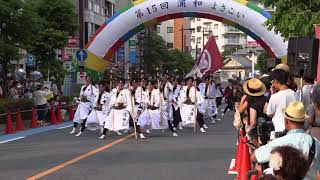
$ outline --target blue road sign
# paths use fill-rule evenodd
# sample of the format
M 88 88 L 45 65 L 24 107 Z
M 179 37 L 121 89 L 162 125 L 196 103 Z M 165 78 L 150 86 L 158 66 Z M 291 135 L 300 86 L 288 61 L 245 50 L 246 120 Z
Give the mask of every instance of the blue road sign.
M 27 54 L 26 61 L 26 66 L 29 67 L 35 67 L 36 63 L 36 61 L 35 56 L 31 55 L 32 54 Z
M 78 61 L 85 61 L 87 59 L 88 55 L 89 54 L 85 51 L 87 50 L 81 49 L 76 52 L 76 57 Z

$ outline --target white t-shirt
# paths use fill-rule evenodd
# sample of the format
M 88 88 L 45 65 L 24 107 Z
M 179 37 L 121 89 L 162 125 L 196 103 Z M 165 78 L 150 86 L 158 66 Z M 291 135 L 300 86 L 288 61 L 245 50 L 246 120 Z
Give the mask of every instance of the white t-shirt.
M 292 102 L 293 101 L 298 100 L 298 97 L 294 91 L 290 89 L 285 90 L 281 91 L 280 91 L 272 95 L 271 97 L 268 105 L 266 114 L 269 116 L 269 115 L 273 115 L 272 120 L 275 128 L 275 132 L 281 132 L 285 130 L 284 118 L 282 110 L 288 106 L 288 104 Z

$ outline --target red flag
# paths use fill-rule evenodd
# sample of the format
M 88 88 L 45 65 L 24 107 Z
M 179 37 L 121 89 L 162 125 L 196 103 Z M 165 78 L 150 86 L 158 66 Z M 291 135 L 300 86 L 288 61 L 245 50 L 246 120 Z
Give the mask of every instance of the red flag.
M 317 74 L 317 82 L 320 82 L 320 53 L 319 53 L 318 57 L 318 61 Z M 315 25 L 315 34 L 316 38 L 320 39 L 320 24 L 316 24 L 318 25 Z M 320 52 L 320 48 L 319 47 L 319 52 Z
M 216 43 L 215 38 L 212 36 L 211 36 L 204 48 L 204 49 L 201 54 L 201 55 L 197 60 L 195 64 L 196 68 L 198 68 L 202 74 L 213 73 L 217 71 L 219 69 L 223 67 L 223 64 L 221 55 Z

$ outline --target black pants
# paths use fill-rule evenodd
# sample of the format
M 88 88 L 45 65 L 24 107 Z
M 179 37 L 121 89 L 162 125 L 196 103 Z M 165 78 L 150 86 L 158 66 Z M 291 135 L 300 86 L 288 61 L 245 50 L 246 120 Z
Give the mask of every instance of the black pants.
M 134 123 L 135 123 L 136 127 L 136 130 L 139 135 L 141 132 L 140 126 L 136 124 L 138 123 L 137 122 L 134 122 L 132 116 L 130 114 L 129 122 L 129 126 L 134 128 Z
M 216 101 L 217 109 L 222 103 L 222 97 L 216 97 Z
M 181 121 L 182 122 L 181 116 L 180 113 L 180 108 L 178 108 L 178 109 L 173 111 L 173 118 L 174 116 L 173 124 L 176 129 Z
M 203 128 L 204 123 L 203 116 L 199 111 L 197 111 L 197 115 L 196 119 L 198 124 L 200 128 Z
M 83 132 L 84 132 L 85 128 L 86 130 L 86 125 L 85 127 L 87 119 L 83 119 L 85 120 L 82 120 L 81 127 L 80 131 Z M 73 124 L 74 128 L 78 128 L 77 127 L 79 123 L 75 122 Z
M 227 103 L 227 105 L 224 111 L 224 113 L 226 113 L 228 109 L 233 110 L 233 101 L 232 100 L 228 100 Z

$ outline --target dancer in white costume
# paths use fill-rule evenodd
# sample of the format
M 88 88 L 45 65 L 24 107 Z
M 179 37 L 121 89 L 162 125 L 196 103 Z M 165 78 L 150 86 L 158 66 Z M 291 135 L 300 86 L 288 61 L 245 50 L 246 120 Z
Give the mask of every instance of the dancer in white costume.
M 109 102 L 110 109 L 111 109 L 109 114 L 106 119 L 104 129 L 102 135 L 98 138 L 100 139 L 104 139 L 108 130 L 117 132 L 118 135 L 123 135 L 118 131 L 123 130 L 128 130 L 129 128 L 129 122 L 130 116 L 129 112 L 131 108 L 130 103 L 131 105 L 130 100 L 129 93 L 128 89 L 124 89 L 124 85 L 125 81 L 121 78 L 118 82 L 117 88 L 113 89 L 111 93 L 110 104 Z
M 174 131 L 173 127 L 169 121 L 160 110 L 160 104 L 163 104 L 159 101 L 163 101 L 163 97 L 161 93 L 159 93 L 159 89 L 154 89 L 154 87 L 156 83 L 155 81 L 149 81 L 147 91 L 146 91 L 144 96 L 143 101 L 146 106 L 145 110 L 144 110 L 139 118 L 138 123 L 139 126 L 142 127 L 151 126 L 152 129 L 166 129 L 169 127 L 170 130 L 173 134 L 173 136 L 178 136 L 176 132 Z M 140 135 L 144 135 L 141 132 Z
M 173 86 L 170 81 L 171 81 L 171 78 L 169 74 L 164 74 L 164 80 L 161 86 L 161 92 L 163 93 L 164 101 L 163 111 L 165 116 L 166 116 L 168 120 L 173 121 L 173 109 L 172 105 L 173 97 Z
M 194 119 L 195 114 L 196 116 L 196 120 L 199 126 L 202 133 L 205 133 L 204 127 L 204 123 L 203 118 L 199 110 L 201 110 L 199 108 L 204 100 L 203 97 L 193 84 L 194 79 L 192 77 L 188 77 L 186 80 L 188 85 L 183 87 L 180 93 L 179 99 L 180 109 L 180 113 L 182 120 L 183 126 L 189 127 L 193 127 L 195 122 Z
M 217 113 L 216 100 L 216 88 L 214 83 L 212 82 L 210 77 L 208 76 L 207 75 L 204 79 L 204 83 L 201 83 L 199 86 L 200 91 L 205 100 L 201 104 L 201 111 L 205 113 L 203 115 L 205 119 L 207 119 L 211 120 L 211 123 L 216 123 L 215 118 L 217 117 L 218 111 Z
M 110 97 L 110 93 L 106 92 L 105 89 L 105 83 L 102 81 L 101 80 L 98 84 L 99 92 L 98 96 L 96 98 L 93 110 L 92 110 L 87 119 L 86 125 L 87 129 L 91 130 L 95 130 L 99 129 L 99 128 L 103 130 L 103 127 L 108 114 L 109 114 L 110 109 L 109 106 Z
M 172 102 L 173 112 L 173 121 L 174 127 L 176 130 L 178 127 L 181 131 L 183 129 L 181 116 L 180 113 L 180 108 L 178 102 L 178 98 L 182 89 L 182 84 L 181 84 L 183 80 L 181 79 L 183 78 L 178 78 L 174 81 L 173 90 L 173 98 Z
M 70 134 L 74 134 L 76 131 L 77 126 L 80 122 L 81 124 L 81 129 L 79 133 L 75 136 L 80 136 L 86 127 L 85 125 L 86 123 L 87 118 L 94 103 L 96 95 L 98 94 L 98 90 L 92 84 L 92 77 L 89 75 L 88 74 L 85 78 L 85 85 L 81 87 L 80 96 L 77 100 L 78 106 L 73 119 L 74 126 Z

